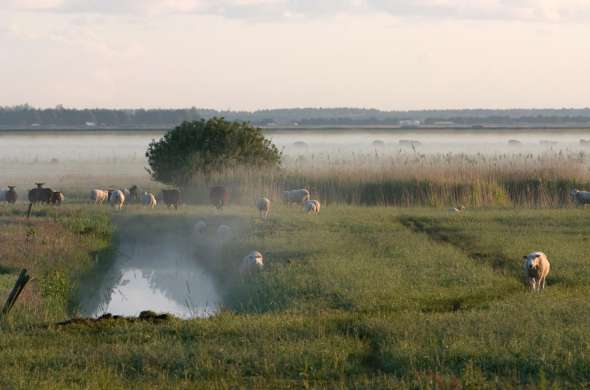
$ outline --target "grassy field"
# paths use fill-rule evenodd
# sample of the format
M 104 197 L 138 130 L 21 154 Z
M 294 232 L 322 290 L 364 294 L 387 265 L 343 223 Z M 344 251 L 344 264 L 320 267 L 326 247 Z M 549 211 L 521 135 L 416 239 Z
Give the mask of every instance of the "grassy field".
M 340 206 L 325 207 L 319 216 L 303 215 L 300 209 L 277 206 L 268 222 L 257 219 L 253 208 L 229 207 L 221 215 L 207 207 L 183 207 L 179 212 L 130 208 L 113 219 L 106 209 L 72 205 L 56 209 L 41 209 L 27 222 L 14 208 L 0 208 L 0 297 L 5 297 L 20 267 L 28 267 L 35 278 L 11 314 L 0 326 L 0 388 L 303 388 L 435 388 L 586 387 L 590 385 L 590 268 L 585 257 L 590 248 L 590 226 L 586 209 L 521 210 L 509 209 L 469 210 L 462 214 L 451 214 L 441 210 Z M 146 229 L 172 230 L 191 241 L 189 228 L 196 219 L 205 218 L 212 227 L 224 222 L 235 228 L 236 238 L 221 247 L 216 260 L 205 265 L 223 288 L 225 309 L 210 319 L 145 321 L 114 319 L 97 322 L 81 321 L 62 326 L 55 323 L 74 316 L 81 291 L 93 285 L 79 282 L 108 263 L 113 243 L 124 233 Z M 521 256 L 535 250 L 545 250 L 553 266 L 545 292 L 538 294 L 527 292 L 521 280 Z M 235 273 L 242 256 L 255 248 L 265 255 L 265 270 L 243 279 Z M 206 240 L 194 243 L 196 251 L 208 249 Z

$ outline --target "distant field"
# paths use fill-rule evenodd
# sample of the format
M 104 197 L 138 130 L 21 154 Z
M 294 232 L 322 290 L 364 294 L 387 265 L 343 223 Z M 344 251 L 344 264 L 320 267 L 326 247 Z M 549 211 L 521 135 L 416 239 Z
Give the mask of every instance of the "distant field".
M 458 215 L 439 210 L 338 206 L 325 207 L 319 216 L 303 216 L 298 208 L 276 207 L 269 222 L 260 221 L 251 207 L 230 207 L 220 214 L 207 207 L 184 207 L 179 211 L 148 211 L 136 206 L 117 214 L 111 226 L 111 211 L 73 204 L 59 209 L 41 208 L 29 222 L 21 218 L 22 209 L 0 206 L 0 296 L 4 298 L 20 267 L 28 267 L 35 279 L 0 330 L 0 388 L 117 388 L 176 387 L 187 388 L 280 387 L 439 388 L 582 387 L 590 385 L 590 268 L 588 262 L 590 226 L 586 209 L 534 210 L 470 210 Z M 215 227 L 224 222 L 235 228 L 235 238 L 222 245 L 213 259 L 201 264 L 222 291 L 225 310 L 208 319 L 123 322 L 116 320 L 60 326 L 54 324 L 75 314 L 81 294 L 91 294 L 96 285 L 87 281 L 89 271 L 98 274 L 108 266 L 122 238 L 145 231 L 176 232 L 180 243 L 193 245 L 196 261 L 214 238 Z M 553 266 L 545 293 L 528 293 L 521 282 L 521 256 L 533 250 L 545 250 Z M 243 279 L 235 273 L 241 257 L 253 248 L 264 253 L 264 271 Z M 197 218 L 204 218 L 212 226 L 202 241 L 192 239 L 186 231 Z
M 352 129 L 340 131 L 270 131 L 266 134 L 284 151 L 281 169 L 271 173 L 248 172 L 241 169 L 214 177 L 211 182 L 228 186 L 234 203 L 249 205 L 259 194 L 265 194 L 276 200 L 284 189 L 306 187 L 324 203 L 379 206 L 428 207 L 445 208 L 462 204 L 471 207 L 504 207 L 551 208 L 572 206 L 570 191 L 574 188 L 590 190 L 590 143 L 590 132 L 584 130 L 549 133 L 539 129 L 514 133 L 499 131 L 464 131 L 404 130 L 394 131 Z M 152 182 L 146 169 L 145 151 L 150 141 L 162 134 L 151 132 L 72 132 L 44 134 L 0 134 L 0 188 L 15 184 L 22 200 L 35 182 L 44 182 L 53 189 L 65 191 L 68 199 L 82 200 L 88 197 L 88 190 L 95 188 L 121 188 L 136 185 L 155 193 L 162 185 Z M 196 176 L 193 183 L 185 192 L 187 203 L 201 203 L 206 200 L 208 183 Z

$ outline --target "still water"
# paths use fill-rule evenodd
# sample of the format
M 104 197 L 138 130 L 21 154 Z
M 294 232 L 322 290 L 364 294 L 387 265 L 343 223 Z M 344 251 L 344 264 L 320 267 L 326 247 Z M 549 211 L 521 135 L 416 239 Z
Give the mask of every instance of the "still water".
M 200 266 L 196 257 L 183 245 L 165 238 L 159 238 L 152 241 L 140 241 L 123 237 L 123 241 L 119 248 L 117 257 L 105 275 L 97 291 L 89 292 L 88 298 L 82 300 L 82 315 L 96 317 L 106 313 L 127 316 L 138 316 L 142 310 L 151 310 L 158 313 L 169 313 L 181 318 L 201 318 L 213 315 L 218 311 L 221 304 L 221 298 L 214 279 Z

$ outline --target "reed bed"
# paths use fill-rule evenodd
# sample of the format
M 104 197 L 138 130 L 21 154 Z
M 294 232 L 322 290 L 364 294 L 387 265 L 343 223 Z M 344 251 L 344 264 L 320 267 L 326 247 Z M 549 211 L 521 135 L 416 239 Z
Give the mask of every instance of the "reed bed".
M 192 184 L 185 191 L 186 201 L 199 203 L 207 201 L 207 187 L 213 183 L 229 187 L 234 203 L 251 204 L 257 196 L 264 195 L 279 201 L 282 190 L 307 187 L 314 198 L 320 199 L 325 204 L 343 204 L 372 206 L 425 207 L 448 207 L 462 204 L 469 207 L 511 207 L 544 208 L 567 207 L 574 205 L 569 194 L 573 188 L 590 189 L 590 164 L 584 152 L 546 151 L 541 153 L 465 154 L 442 153 L 436 154 L 422 154 L 416 151 L 409 152 L 401 150 L 396 153 L 351 153 L 346 155 L 316 154 L 304 154 L 286 157 L 282 169 L 263 172 L 240 168 L 228 171 L 207 181 L 200 177 L 195 177 Z

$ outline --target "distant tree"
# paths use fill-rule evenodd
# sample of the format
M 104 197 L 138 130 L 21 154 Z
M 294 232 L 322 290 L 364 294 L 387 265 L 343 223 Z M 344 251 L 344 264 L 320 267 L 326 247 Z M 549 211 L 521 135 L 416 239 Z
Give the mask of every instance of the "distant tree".
M 153 179 L 168 184 L 174 184 L 178 186 L 186 186 L 195 175 L 202 175 L 208 180 L 213 173 L 222 172 L 227 169 L 242 166 L 258 168 L 278 166 L 281 159 L 281 153 L 278 149 L 270 140 L 265 138 L 261 129 L 244 122 L 231 122 L 219 117 L 215 117 L 208 120 L 200 120 L 183 123 L 167 133 L 159 140 L 154 140 L 149 144 L 146 154 L 150 167 L 148 171 Z

